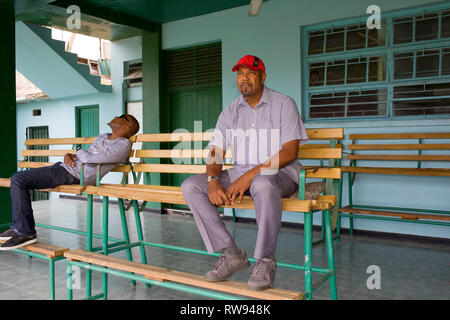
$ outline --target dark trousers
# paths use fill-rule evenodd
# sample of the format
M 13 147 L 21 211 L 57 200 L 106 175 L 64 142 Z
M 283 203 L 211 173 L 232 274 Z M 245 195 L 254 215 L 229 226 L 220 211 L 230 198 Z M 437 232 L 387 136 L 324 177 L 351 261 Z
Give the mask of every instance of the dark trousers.
M 75 184 L 79 183 L 79 180 L 73 176 L 62 167 L 60 165 L 60 161 L 54 165 L 46 167 L 30 169 L 25 171 L 16 172 L 11 178 L 10 190 L 12 206 L 12 228 L 18 233 L 23 236 L 34 236 L 36 233 L 35 228 L 35 224 L 32 207 L 30 194 L 30 190 L 39 189 L 52 188 L 61 185 Z

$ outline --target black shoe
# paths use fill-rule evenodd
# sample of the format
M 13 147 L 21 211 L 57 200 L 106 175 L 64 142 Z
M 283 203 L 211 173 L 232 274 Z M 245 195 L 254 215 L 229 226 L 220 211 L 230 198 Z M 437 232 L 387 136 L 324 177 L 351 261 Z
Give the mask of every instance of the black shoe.
M 16 232 L 11 228 L 10 228 L 5 231 L 1 233 L 0 234 L 0 241 L 5 241 L 9 240 L 12 236 L 16 234 Z
M 4 251 L 5 250 L 10 250 L 19 248 L 27 245 L 32 244 L 37 242 L 37 237 L 36 235 L 27 237 L 28 236 L 22 236 L 16 233 L 9 239 L 0 246 L 0 250 Z

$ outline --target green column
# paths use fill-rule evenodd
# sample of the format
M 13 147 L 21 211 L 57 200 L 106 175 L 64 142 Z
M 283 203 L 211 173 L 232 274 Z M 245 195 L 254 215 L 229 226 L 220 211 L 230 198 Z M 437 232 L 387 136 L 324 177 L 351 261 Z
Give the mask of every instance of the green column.
M 0 93 L 2 120 L 2 124 L 0 127 L 0 136 L 3 137 L 2 142 L 2 151 L 0 154 L 0 177 L 10 177 L 17 169 L 16 130 L 15 72 L 15 31 L 14 0 L 4 0 L 0 2 L 0 31 L 2 42 L 2 48 L 0 51 L 0 62 L 2 71 L 0 74 Z M 0 188 L 0 201 L 1 205 L 0 216 L 0 232 L 11 223 L 11 205 L 9 192 L 9 188 Z
M 155 32 L 142 31 L 142 49 L 143 71 L 143 133 L 161 133 L 161 128 L 160 120 L 161 118 L 161 103 L 164 99 L 162 95 L 162 87 L 161 46 L 161 27 Z M 152 173 L 148 175 L 144 175 L 144 180 L 145 184 L 160 185 L 160 173 Z M 147 143 L 143 148 L 160 149 L 160 143 Z M 157 210 L 161 208 L 161 203 L 150 203 L 146 206 Z M 159 163 L 159 159 L 147 159 L 145 163 Z

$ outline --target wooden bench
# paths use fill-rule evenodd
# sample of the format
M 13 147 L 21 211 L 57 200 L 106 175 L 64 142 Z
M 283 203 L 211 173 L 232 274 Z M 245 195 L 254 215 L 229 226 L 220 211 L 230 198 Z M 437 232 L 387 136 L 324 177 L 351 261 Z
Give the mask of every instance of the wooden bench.
M 75 154 L 77 146 L 84 146 L 92 144 L 96 137 L 81 138 L 77 138 L 64 138 L 42 139 L 27 139 L 25 142 L 25 149 L 21 151 L 21 156 L 25 158 L 18 162 L 17 167 L 21 170 L 44 167 L 54 165 L 57 161 L 63 161 L 64 155 L 68 153 Z M 61 185 L 53 188 L 39 190 L 46 192 L 55 192 L 79 195 L 83 194 L 86 187 L 81 180 L 80 184 L 66 185 Z M 84 234 L 91 240 L 93 236 L 92 231 L 92 219 L 88 219 L 87 232 L 43 224 L 37 222 L 35 226 L 78 234 Z M 128 175 L 131 171 L 131 164 L 122 164 L 117 166 L 111 171 L 122 173 L 122 183 L 126 182 Z M 45 260 L 51 261 L 50 266 L 52 276 L 53 264 L 54 259 L 64 259 L 62 254 L 54 257 L 50 257 L 44 252 Z M 11 178 L 0 178 L 0 187 L 10 187 Z M 57 246 L 40 243 L 39 247 L 42 248 L 46 247 L 50 250 L 59 250 Z M 35 251 L 18 249 L 15 251 L 27 254 Z M 128 232 L 125 225 L 124 230 L 125 237 L 129 243 Z M 88 243 L 88 250 L 95 250 L 92 246 L 92 241 Z M 93 204 L 91 200 L 88 204 L 92 215 L 92 208 Z M 129 157 L 134 156 L 134 150 L 131 150 Z M 134 142 L 137 136 L 134 136 L 129 139 Z M 97 174 L 99 174 L 100 165 L 97 165 Z M 38 247 L 37 245 L 33 245 L 33 250 Z M 97 184 L 99 184 L 99 175 L 97 179 Z M 54 285 L 54 278 L 50 280 Z M 96 235 L 96 237 L 101 238 L 101 236 Z M 119 240 L 114 239 L 117 243 Z
M 21 248 L 11 250 L 11 251 L 20 253 L 25 254 L 31 257 L 42 259 L 49 262 L 50 297 L 53 301 L 55 298 L 55 261 L 61 260 L 65 258 L 64 253 L 68 252 L 69 248 L 62 247 L 38 242 L 33 244 L 27 245 Z M 0 244 L 5 242 L 5 240 L 0 240 Z
M 164 268 L 147 265 L 118 258 L 90 252 L 85 250 L 76 249 L 65 253 L 65 257 L 69 260 L 69 265 L 74 265 L 76 260 L 91 264 L 90 268 L 93 269 L 93 266 L 99 266 L 104 268 L 98 268 L 97 271 L 108 272 L 105 268 L 122 271 L 121 276 L 127 277 L 130 273 L 136 275 L 140 275 L 149 280 L 148 282 L 152 284 L 156 284 L 171 288 L 177 288 L 176 284 L 180 284 L 204 288 L 258 299 L 281 300 L 297 300 L 302 299 L 302 293 L 278 289 L 271 289 L 263 291 L 255 291 L 249 290 L 245 284 L 241 282 L 231 281 L 226 281 L 214 283 L 205 280 L 203 276 L 196 275 Z M 134 276 L 129 278 L 142 281 L 145 280 Z M 69 271 L 68 278 L 68 283 L 71 283 L 71 274 Z M 220 295 L 219 298 L 233 298 Z M 199 289 L 196 293 L 202 293 Z
M 269 294 L 279 294 L 278 298 L 295 297 L 301 297 L 311 299 L 313 291 L 327 280 L 330 280 L 330 291 L 332 300 L 337 298 L 331 223 L 331 211 L 337 202 L 337 194 L 327 193 L 313 200 L 304 200 L 304 194 L 299 193 L 299 199 L 282 199 L 283 211 L 288 211 L 302 213 L 305 217 L 305 265 L 296 265 L 288 263 L 278 262 L 278 266 L 305 270 L 305 293 L 289 292 L 285 290 L 272 290 Z M 119 209 L 123 211 L 123 202 L 119 199 L 131 199 L 135 217 L 138 239 L 140 244 L 142 265 L 148 265 L 144 246 L 150 246 L 177 250 L 206 255 L 206 251 L 165 244 L 146 242 L 143 237 L 138 201 L 144 201 L 171 204 L 186 204 L 180 186 L 172 186 L 129 184 L 121 186 L 105 184 L 100 186 L 89 186 L 84 190 L 88 197 L 97 196 L 103 196 L 103 211 L 107 217 L 109 197 L 117 197 L 119 201 Z M 140 174 L 160 173 L 181 174 L 191 174 L 202 173 L 206 171 L 206 164 L 188 164 L 144 163 L 147 158 L 157 159 L 162 162 L 169 158 L 175 159 L 184 158 L 191 159 L 202 158 L 207 154 L 206 150 L 189 148 L 185 149 L 147 149 L 137 150 L 135 156 L 141 159 L 140 163 L 133 165 L 133 172 Z M 318 166 L 303 168 L 300 177 L 300 184 L 305 184 L 305 178 L 325 179 L 332 186 L 337 186 L 333 181 L 341 181 L 341 169 L 334 167 L 336 161 L 342 158 L 342 149 L 328 144 L 326 146 L 301 148 L 299 152 L 299 158 L 320 159 L 328 161 L 329 167 L 322 167 Z M 111 270 L 110 259 L 106 256 L 112 252 L 108 248 L 106 233 L 108 232 L 107 219 L 103 216 L 104 230 L 103 257 L 98 254 L 93 256 L 84 252 L 69 253 L 72 263 L 90 270 L 95 270 L 103 272 L 103 289 L 102 298 L 107 299 L 107 273 L 121 276 L 137 270 L 126 267 L 131 264 L 127 261 L 121 261 L 114 259 L 114 267 L 122 272 Z M 201 281 L 202 276 L 179 273 L 161 268 L 158 278 L 151 283 L 166 286 L 168 282 L 176 282 L 203 287 L 207 289 L 230 292 L 229 287 L 241 288 L 240 294 L 244 293 L 254 298 L 254 293 L 241 290 L 247 284 L 239 284 L 226 285 Z M 324 268 L 312 267 L 311 260 L 312 234 L 312 214 L 316 211 L 322 211 L 325 223 L 325 234 L 328 258 L 328 266 Z M 199 133 L 149 134 L 142 134 L 137 136 L 136 142 L 150 143 L 187 142 L 192 143 L 209 141 L 212 133 Z M 251 196 L 244 196 L 241 202 L 231 206 L 221 206 L 227 208 L 255 209 Z M 317 136 L 335 129 L 312 129 L 307 133 L 310 137 L 316 134 Z M 312 272 L 318 272 L 324 275 L 321 281 L 312 284 Z M 130 278 L 140 281 L 144 279 L 132 274 Z M 337 192 L 339 188 L 328 188 L 328 192 Z M 191 290 L 184 287 L 177 286 L 177 290 Z M 176 281 L 168 275 L 179 275 Z M 231 167 L 231 164 L 225 164 L 224 169 Z M 157 270 L 149 267 L 144 270 Z M 196 279 L 195 284 L 191 283 L 192 279 Z M 138 265 L 132 263 L 133 268 Z M 202 292 L 202 294 L 215 294 Z
M 353 218 L 373 218 L 390 221 L 402 221 L 429 224 L 450 225 L 450 211 L 435 210 L 364 205 L 353 203 L 353 191 L 356 174 L 372 174 L 446 177 L 450 176 L 450 167 L 444 168 L 435 167 L 437 163 L 450 162 L 450 133 L 445 132 L 441 133 L 397 133 L 375 134 L 350 134 L 349 139 L 353 142 L 347 146 L 351 153 L 345 157 L 350 161 L 349 166 L 342 166 L 342 172 L 348 175 L 348 205 L 339 209 L 340 215 L 350 217 L 350 234 L 353 234 Z M 362 165 L 360 161 L 380 163 L 385 166 Z M 399 166 L 394 164 L 402 161 L 415 164 L 415 168 L 407 165 Z M 423 162 L 427 162 L 428 167 L 422 168 Z

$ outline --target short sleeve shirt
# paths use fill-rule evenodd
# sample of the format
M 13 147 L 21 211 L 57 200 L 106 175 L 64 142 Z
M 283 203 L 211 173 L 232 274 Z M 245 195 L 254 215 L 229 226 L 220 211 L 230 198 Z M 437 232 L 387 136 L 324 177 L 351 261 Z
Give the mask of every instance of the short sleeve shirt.
M 233 168 L 228 170 L 232 182 L 249 170 L 271 158 L 274 154 L 278 153 L 284 143 L 293 140 L 300 140 L 299 145 L 306 143 L 308 139 L 307 134 L 297 108 L 295 101 L 289 97 L 266 87 L 265 86 L 260 101 L 253 109 L 242 95 L 221 112 L 212 137 L 208 144 L 209 148 L 214 145 L 224 150 L 231 148 Z M 287 174 L 294 182 L 298 183 L 301 164 L 298 160 L 294 160 L 279 170 Z

